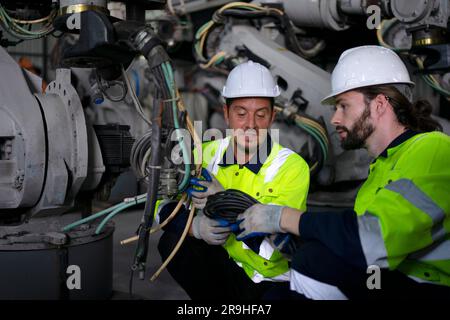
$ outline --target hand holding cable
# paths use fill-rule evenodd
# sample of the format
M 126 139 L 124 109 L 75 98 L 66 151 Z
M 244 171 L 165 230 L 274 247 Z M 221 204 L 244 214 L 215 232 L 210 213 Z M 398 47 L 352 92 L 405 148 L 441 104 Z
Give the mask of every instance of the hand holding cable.
M 202 190 L 195 189 L 191 189 L 190 193 L 192 196 L 192 202 L 194 206 L 198 209 L 202 209 L 205 207 L 208 197 L 221 191 L 225 191 L 223 187 L 218 180 L 205 169 L 204 170 L 206 173 L 209 179 L 203 180 L 197 179 L 195 182 L 195 186 L 200 187 Z
M 214 220 L 207 217 L 201 212 L 195 216 L 192 223 L 192 231 L 195 238 L 204 240 L 207 243 L 211 245 L 220 245 L 224 244 L 231 232 L 231 228 L 222 226 L 220 222 Z
M 238 227 L 243 231 L 237 236 L 237 240 L 241 241 L 256 236 L 260 236 L 283 232 L 280 225 L 281 216 L 284 206 L 255 204 L 237 217 L 237 221 L 242 221 Z

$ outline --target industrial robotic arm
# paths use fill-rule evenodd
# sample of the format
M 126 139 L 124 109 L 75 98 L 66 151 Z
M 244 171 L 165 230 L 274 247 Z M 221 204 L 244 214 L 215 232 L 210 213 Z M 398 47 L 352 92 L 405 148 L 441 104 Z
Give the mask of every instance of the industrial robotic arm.
M 144 212 L 138 234 L 138 242 L 133 266 L 143 274 L 146 265 L 149 231 L 151 227 L 157 199 L 161 197 L 175 197 L 185 189 L 191 174 L 190 146 L 186 145 L 179 130 L 187 127 L 186 113 L 182 108 L 174 77 L 174 70 L 163 43 L 145 22 L 145 9 L 163 9 L 165 0 L 135 0 L 126 2 L 127 20 L 120 20 L 109 15 L 106 1 L 61 1 L 32 1 L 0 2 L 0 19 L 3 30 L 20 41 L 39 38 L 52 33 L 77 34 L 77 40 L 63 48 L 60 67 L 56 72 L 56 79 L 41 93 L 35 77 L 22 71 L 4 49 L 0 49 L 0 58 L 2 63 L 0 119 L 0 222 L 3 226 L 0 233 L 0 260 L 5 257 L 1 253 L 6 245 L 11 252 L 25 248 L 30 252 L 38 248 L 64 250 L 76 244 L 92 245 L 99 236 L 110 239 L 111 225 L 105 229 L 87 224 L 63 234 L 62 229 L 71 219 L 57 214 L 70 210 L 82 196 L 91 195 L 117 173 L 129 167 L 133 151 L 137 154 L 136 160 L 142 167 L 148 184 Z M 111 83 L 121 83 L 131 97 L 137 111 L 152 129 L 145 144 L 133 148 L 134 138 L 130 135 L 128 127 L 119 125 L 91 126 L 87 120 L 80 98 L 72 85 L 70 68 L 88 68 L 95 69 L 97 88 L 107 89 Z M 144 57 L 154 86 L 151 118 L 146 117 L 125 71 L 138 56 Z M 183 162 L 176 165 L 168 155 L 174 146 L 173 135 L 181 147 Z M 86 268 L 92 270 L 95 262 L 84 257 Z M 43 22 L 44 26 L 39 30 L 26 26 Z M 82 216 L 86 217 L 92 213 L 88 207 Z M 14 279 L 14 275 L 7 272 L 0 273 Z M 97 98 L 101 99 L 101 92 L 106 90 L 99 90 Z M 0 296 L 8 294 L 5 287 Z M 1 42 L 11 45 L 10 39 Z M 38 14 L 46 18 L 37 18 Z
M 51 277 L 63 273 L 69 264 L 78 264 L 94 277 L 109 266 L 96 264 L 109 259 L 105 257 L 96 261 L 74 253 L 76 245 L 97 246 L 97 255 L 109 253 L 111 227 L 102 232 L 88 223 L 63 233 L 62 227 L 74 221 L 74 217 L 64 213 L 112 182 L 122 172 L 130 166 L 147 182 L 147 193 L 129 203 L 146 203 L 138 234 L 138 242 L 133 267 L 142 276 L 145 269 L 149 231 L 152 225 L 156 200 L 161 197 L 173 199 L 185 189 L 190 176 L 195 173 L 188 158 L 190 153 L 177 130 L 189 126 L 175 83 L 174 67 L 165 49 L 176 51 L 177 43 L 190 42 L 194 46 L 189 75 L 191 82 L 213 102 L 219 98 L 208 92 L 219 92 L 230 69 L 249 58 L 271 68 L 283 93 L 276 102 L 279 113 L 280 142 L 301 154 L 310 164 L 312 177 L 310 204 L 342 206 L 351 206 L 359 182 L 366 178 L 370 160 L 364 151 L 343 151 L 330 124 L 332 109 L 320 105 L 320 101 L 330 90 L 330 70 L 338 56 L 337 52 L 327 51 L 327 39 L 359 28 L 370 29 L 380 44 L 392 47 L 404 56 L 417 76 L 420 90 L 428 89 L 427 94 L 438 104 L 447 106 L 450 92 L 447 87 L 450 58 L 447 34 L 450 3 L 446 0 L 266 0 L 240 3 L 224 0 L 126 0 L 126 19 L 122 20 L 109 15 L 107 0 L 68 0 L 14 1 L 0 0 L 1 45 L 5 46 L 50 35 L 74 34 L 76 40 L 63 48 L 55 78 L 42 94 L 38 78 L 20 68 L 4 49 L 0 48 L 0 247 L 0 265 L 7 266 L 12 256 L 4 254 L 6 250 L 25 265 L 35 264 L 33 250 L 44 250 L 59 262 L 57 270 L 43 270 L 40 278 L 56 285 L 47 291 L 52 298 L 75 295 Z M 150 130 L 136 141 L 125 125 L 92 126 L 87 118 L 87 111 L 74 87 L 70 68 L 88 68 L 93 71 L 94 84 L 90 93 L 93 102 L 107 98 L 107 91 L 117 84 Z M 127 73 L 137 56 L 145 60 L 148 77 L 154 88 L 151 116 L 145 115 Z M 0 284 L 9 281 L 14 285 L 0 289 L 0 297 L 10 298 L 14 288 L 24 287 L 21 265 L 0 273 Z M 82 284 L 86 290 L 84 297 L 106 297 L 110 292 L 112 273 L 95 282 L 104 289 L 100 295 L 92 282 Z M 145 10 L 162 9 L 167 5 L 165 17 L 156 18 L 156 29 L 146 24 Z M 171 138 L 173 132 L 183 152 L 181 164 L 173 163 L 166 153 L 175 145 Z M 125 204 L 107 210 L 109 218 L 129 204 Z M 36 296 L 42 298 L 43 284 L 36 280 Z M 81 215 L 86 218 L 92 214 L 88 200 Z M 439 117 L 446 133 L 450 132 L 448 121 Z M 192 27 L 206 16 L 209 21 L 203 25 Z M 437 109 L 434 114 L 450 118 Z M 350 183 L 343 193 L 341 185 Z M 18 292 L 16 298 L 23 298 L 23 292 Z M 96 240 L 107 246 L 99 248 Z M 190 56 L 191 50 L 182 54 Z

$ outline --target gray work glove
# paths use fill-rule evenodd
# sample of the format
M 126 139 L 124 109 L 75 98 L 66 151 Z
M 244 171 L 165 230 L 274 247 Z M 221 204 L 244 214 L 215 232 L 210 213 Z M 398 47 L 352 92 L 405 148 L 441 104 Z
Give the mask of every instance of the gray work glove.
M 207 190 L 203 192 L 192 192 L 192 200 L 194 207 L 198 209 L 202 209 L 205 207 L 207 200 L 208 196 L 209 196 L 221 191 L 224 191 L 224 189 L 218 180 L 211 173 L 211 180 L 213 180 L 209 182 L 205 180 L 199 180 L 197 183 L 201 185 L 206 188 L 207 188 Z
M 239 228 L 244 231 L 237 235 L 237 240 L 241 241 L 256 236 L 262 236 L 282 232 L 280 225 L 281 214 L 284 207 L 276 205 L 269 205 L 255 204 L 237 217 L 237 221 L 244 220 L 239 224 Z
M 194 237 L 198 239 L 203 239 L 207 243 L 211 245 L 221 245 L 225 243 L 231 231 L 231 227 L 221 227 L 219 222 L 216 221 L 207 217 L 202 213 L 198 213 L 193 219 L 192 226 L 192 230 Z

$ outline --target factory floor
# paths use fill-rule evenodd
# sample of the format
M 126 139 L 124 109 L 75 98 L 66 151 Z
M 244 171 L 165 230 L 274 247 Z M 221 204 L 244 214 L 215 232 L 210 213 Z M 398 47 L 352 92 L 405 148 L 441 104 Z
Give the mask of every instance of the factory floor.
M 126 211 L 118 215 L 114 218 L 115 226 L 113 252 L 113 287 L 114 293 L 112 299 L 115 300 L 130 299 L 129 292 L 130 269 L 133 259 L 136 246 L 136 242 L 126 245 L 121 245 L 120 241 L 134 235 L 140 222 L 143 209 Z M 144 280 L 140 280 L 135 271 L 133 285 L 133 299 L 146 300 L 185 300 L 190 298 L 185 292 L 172 278 L 165 269 L 153 283 L 149 280 L 152 275 L 161 266 L 162 262 L 159 254 L 157 250 L 157 245 L 162 232 L 158 232 L 150 236 L 147 265 L 148 265 L 146 275 Z

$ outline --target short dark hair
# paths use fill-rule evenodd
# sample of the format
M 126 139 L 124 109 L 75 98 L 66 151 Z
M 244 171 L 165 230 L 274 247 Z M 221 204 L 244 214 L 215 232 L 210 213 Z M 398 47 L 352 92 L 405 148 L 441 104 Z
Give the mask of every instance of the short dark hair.
M 228 108 L 229 107 L 230 107 L 232 103 L 235 99 L 240 99 L 238 98 L 225 98 L 225 102 Z M 268 98 L 270 101 L 271 110 L 273 110 L 275 102 L 275 99 L 272 97 L 261 97 L 264 98 Z

